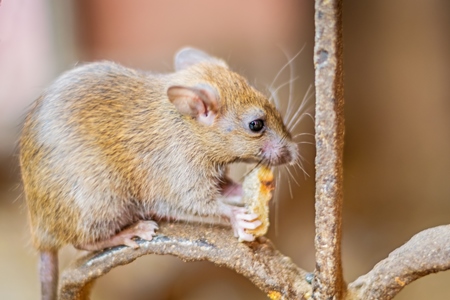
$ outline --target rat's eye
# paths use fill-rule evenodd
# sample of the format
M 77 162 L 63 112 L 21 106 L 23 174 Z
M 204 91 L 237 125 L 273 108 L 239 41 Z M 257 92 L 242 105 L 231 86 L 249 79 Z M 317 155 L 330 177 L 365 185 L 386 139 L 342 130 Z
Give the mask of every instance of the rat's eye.
M 256 119 L 258 120 L 254 120 L 249 123 L 249 129 L 254 132 L 258 132 L 262 130 L 264 127 L 264 121 L 260 119 Z

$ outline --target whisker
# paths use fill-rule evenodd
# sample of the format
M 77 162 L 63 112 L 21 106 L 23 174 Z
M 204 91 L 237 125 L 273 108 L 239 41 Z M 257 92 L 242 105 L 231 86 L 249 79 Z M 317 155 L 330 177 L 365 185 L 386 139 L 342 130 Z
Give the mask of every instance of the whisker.
M 278 111 L 279 110 L 281 109 L 280 101 L 278 93 L 279 90 L 285 86 L 289 84 L 289 86 L 291 86 L 293 82 L 300 78 L 298 76 L 293 78 L 292 78 L 282 84 L 274 90 L 273 88 L 268 88 L 271 95 L 271 98 L 269 98 L 269 101 L 273 101 Z M 285 109 L 284 114 L 283 120 L 285 123 L 288 118 L 287 118 L 286 114 L 289 113 L 290 109 L 290 103 L 292 102 L 288 102 L 288 107 Z
M 292 138 L 294 139 L 301 136 L 306 136 L 304 135 L 308 136 L 312 136 L 314 137 L 315 135 L 311 133 L 301 133 L 294 135 Z
M 312 89 L 312 85 L 309 85 L 308 89 L 303 98 L 299 107 L 293 117 L 289 119 L 289 121 L 287 125 L 288 128 L 293 129 L 291 126 L 295 119 L 296 121 L 298 116 L 298 115 L 303 112 L 303 110 L 305 106 L 314 94 L 312 92 L 310 95 L 310 93 Z M 302 118 L 302 117 L 303 116 L 299 117 Z
M 293 198 L 293 194 L 291 184 L 289 177 L 290 176 L 287 177 L 288 181 L 288 185 L 291 198 L 292 200 Z
M 304 114 L 310 118 L 313 123 L 315 120 L 314 116 L 309 112 L 308 112 Z
M 294 130 L 299 123 L 300 122 L 306 117 L 312 118 L 313 123 L 314 123 L 314 119 L 311 114 L 312 109 L 313 111 L 313 106 L 310 104 L 307 108 L 303 107 L 298 110 L 300 112 L 302 112 L 300 116 L 297 118 L 292 118 L 287 126 L 289 130 Z M 303 103 L 305 103 L 309 101 L 313 95 L 312 93 L 305 101 L 304 99 L 302 103 L 302 107 L 304 105 Z
M 278 91 L 282 88 L 289 84 L 290 85 L 299 78 L 299 76 L 295 76 L 297 77 L 291 78 L 287 81 L 283 83 L 275 89 L 272 88 L 274 87 L 269 87 L 269 91 L 271 92 L 271 96 L 277 95 Z M 269 100 L 271 100 L 270 98 Z
M 290 79 L 287 83 L 289 84 L 289 95 L 288 108 L 284 111 L 289 112 L 290 110 L 290 106 L 292 102 L 293 88 L 293 82 L 297 78 L 293 78 L 294 76 L 294 69 L 292 65 L 292 63 L 303 51 L 306 46 L 306 43 L 298 52 L 296 55 L 291 58 L 289 58 L 289 56 L 284 49 L 281 48 L 281 50 L 287 59 L 288 60 L 286 64 L 280 69 L 269 86 L 269 90 L 271 93 L 273 99 L 278 110 L 279 108 L 280 110 L 280 102 L 278 96 L 276 92 L 277 92 L 280 88 L 286 84 L 284 84 L 276 89 L 274 94 L 274 90 L 273 86 L 279 77 L 288 66 L 289 66 L 290 70 Z
M 289 90 L 288 105 L 286 109 L 287 115 L 286 113 L 286 117 L 288 120 L 287 114 L 290 114 L 291 109 L 291 105 L 293 105 L 292 101 L 293 91 L 293 86 L 292 82 L 294 81 L 290 80 L 289 86 Z M 293 62 L 292 60 L 290 64 L 289 62 L 289 78 L 293 79 L 292 78 L 294 77 L 294 70 L 292 62 Z M 289 57 L 287 53 L 283 49 L 283 52 L 285 55 L 288 60 L 289 58 L 287 57 Z
M 277 110 L 280 110 L 280 103 L 278 95 L 272 88 L 269 87 L 267 88 L 271 95 L 269 99 L 269 101 L 273 102 Z
M 294 163 L 294 165 L 295 165 L 303 172 L 305 180 L 308 178 L 306 177 L 310 177 L 309 173 L 306 170 L 303 164 L 304 158 L 299 151 L 298 156 L 298 157 Z
M 299 176 L 298 169 L 294 167 L 293 170 L 294 170 L 296 175 L 297 175 L 297 178 Z M 297 165 L 298 162 L 296 162 L 294 166 Z
M 274 84 L 283 71 L 287 68 L 286 67 L 290 65 L 304 49 L 306 46 L 306 44 L 305 44 L 296 55 L 289 60 L 280 70 L 276 75 L 275 77 L 270 85 L 270 87 L 273 87 Z M 285 55 L 286 55 L 284 51 L 282 50 Z
M 275 235 L 278 236 L 279 231 L 278 233 L 279 215 L 279 209 L 280 205 L 279 200 L 280 190 L 278 187 L 277 192 L 277 197 L 275 203 Z M 277 170 L 277 182 L 280 182 L 281 176 L 281 172 L 278 168 Z
M 251 172 L 257 168 L 262 164 L 263 160 L 260 160 L 254 167 L 243 176 L 243 178 L 250 174 Z
M 301 161 L 297 161 L 296 164 L 302 171 L 304 175 L 305 180 L 308 178 L 306 177 L 310 177 L 309 173 L 306 171 Z
M 311 113 L 307 112 L 306 112 L 302 114 L 297 120 L 294 124 L 289 130 L 292 130 L 296 128 L 296 127 L 299 123 L 304 117 L 309 117 L 312 121 L 314 124 L 314 118 Z
M 290 168 L 285 167 L 287 168 L 285 168 L 286 170 L 289 174 L 294 182 L 299 186 L 300 186 L 300 185 L 296 179 L 295 180 L 295 176 L 293 176 L 292 172 L 288 169 Z

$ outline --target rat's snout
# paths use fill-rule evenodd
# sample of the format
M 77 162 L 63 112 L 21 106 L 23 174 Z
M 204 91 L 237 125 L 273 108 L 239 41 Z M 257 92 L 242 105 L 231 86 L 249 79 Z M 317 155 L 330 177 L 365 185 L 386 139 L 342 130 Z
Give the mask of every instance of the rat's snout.
M 265 143 L 262 149 L 263 158 L 271 165 L 279 165 L 288 163 L 291 164 L 295 163 L 298 157 L 298 148 L 297 144 L 289 140 L 283 139 L 279 140 L 270 140 Z
M 286 147 L 285 147 L 287 151 L 286 157 L 287 155 L 288 159 L 286 162 L 292 165 L 297 161 L 298 157 L 298 146 L 295 142 L 289 141 Z

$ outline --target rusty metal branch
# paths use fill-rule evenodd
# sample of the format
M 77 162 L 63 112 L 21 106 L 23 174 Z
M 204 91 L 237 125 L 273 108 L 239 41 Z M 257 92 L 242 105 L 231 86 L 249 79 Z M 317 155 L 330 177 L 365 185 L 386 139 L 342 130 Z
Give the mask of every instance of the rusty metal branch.
M 105 274 L 115 267 L 130 263 L 140 256 L 150 254 L 168 254 L 176 256 L 185 261 L 196 261 L 207 260 L 217 265 L 227 267 L 243 275 L 252 281 L 255 285 L 274 299 L 302 299 L 304 295 L 311 295 L 311 285 L 305 280 L 307 273 L 298 267 L 288 258 L 275 249 L 271 242 L 265 238 L 261 238 L 254 242 L 248 243 L 240 243 L 232 235 L 230 229 L 197 224 L 171 223 L 161 223 L 156 237 L 151 241 L 138 240 L 140 248 L 134 249 L 124 246 L 117 247 L 100 252 L 86 255 L 78 260 L 63 272 L 60 280 L 59 293 L 59 300 L 77 300 L 88 299 L 89 290 L 95 279 Z
M 427 229 L 415 235 L 406 243 L 392 252 L 387 258 L 381 261 L 368 273 L 360 277 L 348 286 L 349 299 L 386 300 L 392 299 L 396 295 L 408 284 L 426 275 L 450 269 L 450 224 Z
M 313 299 L 342 299 L 345 291 L 341 263 L 341 216 L 343 197 L 343 175 L 342 168 L 344 133 L 344 118 L 343 114 L 344 96 L 343 88 L 342 5 L 342 0 L 317 0 L 315 4 L 315 42 L 314 55 L 316 98 L 315 128 L 316 146 L 316 206 L 316 235 L 315 239 L 316 255 L 316 267 L 313 285 Z

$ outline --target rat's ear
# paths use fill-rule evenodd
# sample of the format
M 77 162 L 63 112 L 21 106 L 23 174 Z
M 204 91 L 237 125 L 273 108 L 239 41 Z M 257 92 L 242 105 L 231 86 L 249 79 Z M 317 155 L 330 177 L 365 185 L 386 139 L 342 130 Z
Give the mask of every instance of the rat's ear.
M 206 84 L 204 85 L 199 85 L 195 87 L 175 86 L 171 86 L 167 91 L 168 98 L 175 106 L 180 113 L 184 115 L 188 115 L 196 118 L 199 122 L 210 126 L 214 121 L 217 115 L 219 103 L 218 95 L 214 88 Z
M 177 71 L 182 70 L 196 64 L 206 62 L 211 63 L 228 68 L 228 66 L 223 60 L 213 57 L 202 51 L 194 48 L 187 47 L 180 50 L 175 56 L 175 70 Z

